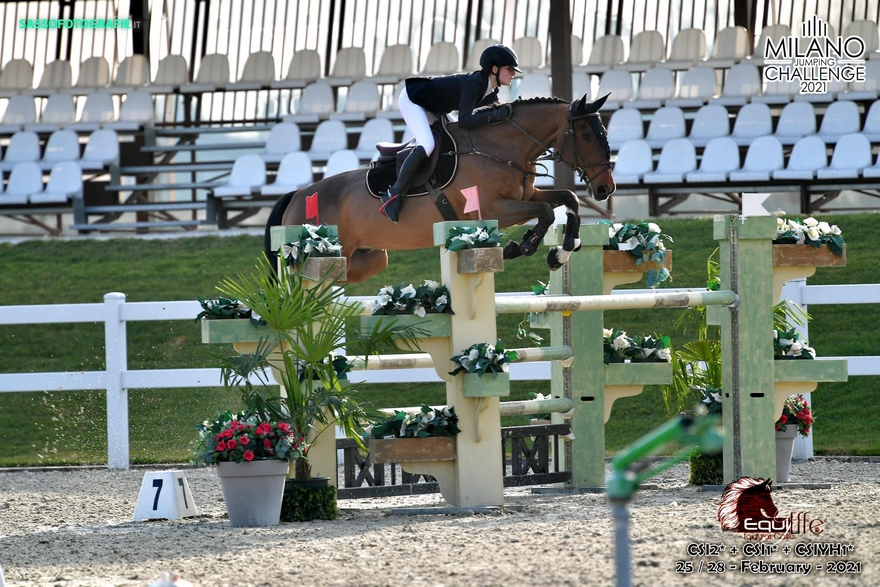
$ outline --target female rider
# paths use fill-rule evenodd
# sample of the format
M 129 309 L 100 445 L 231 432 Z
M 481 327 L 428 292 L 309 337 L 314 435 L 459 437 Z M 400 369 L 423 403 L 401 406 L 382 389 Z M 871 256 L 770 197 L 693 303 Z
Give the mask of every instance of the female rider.
M 468 129 L 503 120 L 510 116 L 509 106 L 500 104 L 497 98 L 499 85 L 509 86 L 516 73 L 521 73 L 514 50 L 499 44 L 487 47 L 482 53 L 480 59 L 481 71 L 428 78 L 422 77 L 407 78 L 399 99 L 399 109 L 416 142 L 416 146 L 403 163 L 395 183 L 380 195 L 382 203 L 379 211 L 393 221 L 397 222 L 403 199 L 415 175 L 434 150 L 435 142 L 428 118 L 429 112 L 438 117 L 444 116 L 454 110 L 459 110 L 458 123 L 463 128 Z M 488 109 L 474 110 L 487 106 L 496 106 Z

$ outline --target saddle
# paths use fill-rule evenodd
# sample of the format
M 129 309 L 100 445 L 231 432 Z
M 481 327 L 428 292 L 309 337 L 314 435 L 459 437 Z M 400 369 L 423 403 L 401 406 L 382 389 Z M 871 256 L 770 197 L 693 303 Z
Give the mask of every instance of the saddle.
M 443 189 L 450 184 L 457 170 L 458 155 L 456 143 L 446 127 L 445 120 L 441 118 L 431 126 L 435 141 L 435 147 L 426 164 L 415 178 L 406 194 L 407 197 L 428 195 Z M 372 164 L 366 175 L 366 187 L 370 194 L 375 198 L 395 182 L 400 166 L 416 145 L 414 138 L 404 143 L 379 142 L 376 146 L 380 156 Z M 451 156 L 440 156 L 449 152 Z

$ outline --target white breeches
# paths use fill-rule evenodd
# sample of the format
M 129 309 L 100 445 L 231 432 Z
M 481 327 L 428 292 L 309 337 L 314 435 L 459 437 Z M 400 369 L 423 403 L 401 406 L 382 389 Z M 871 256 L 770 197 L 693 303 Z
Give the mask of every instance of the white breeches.
M 408 97 L 405 87 L 399 97 L 399 109 L 404 120 L 416 140 L 417 144 L 423 147 L 427 155 L 431 155 L 435 146 L 434 137 L 430 127 L 429 118 L 429 114 L 421 107 L 413 103 Z

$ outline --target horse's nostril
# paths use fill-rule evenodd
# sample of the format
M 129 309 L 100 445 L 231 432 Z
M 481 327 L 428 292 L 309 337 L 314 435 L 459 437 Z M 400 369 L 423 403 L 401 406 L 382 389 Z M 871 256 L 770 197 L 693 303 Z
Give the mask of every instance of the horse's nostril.
M 596 200 L 602 201 L 608 198 L 609 192 L 607 186 L 602 185 L 597 188 L 596 193 Z

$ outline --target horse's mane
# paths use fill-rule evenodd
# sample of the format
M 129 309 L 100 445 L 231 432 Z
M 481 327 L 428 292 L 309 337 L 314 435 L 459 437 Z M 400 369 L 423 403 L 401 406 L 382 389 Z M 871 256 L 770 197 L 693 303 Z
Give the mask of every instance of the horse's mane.
M 563 103 L 568 104 L 570 101 L 550 96 L 552 97 L 534 97 L 526 99 L 518 98 L 511 103 L 515 106 L 521 105 L 542 104 L 561 104 Z
M 739 508 L 741 499 L 745 493 L 761 485 L 767 484 L 769 486 L 770 481 L 763 479 L 757 479 L 750 477 L 743 477 L 737 481 L 730 483 L 723 493 L 718 504 L 718 519 L 721 524 L 722 530 L 735 530 L 740 526 Z

